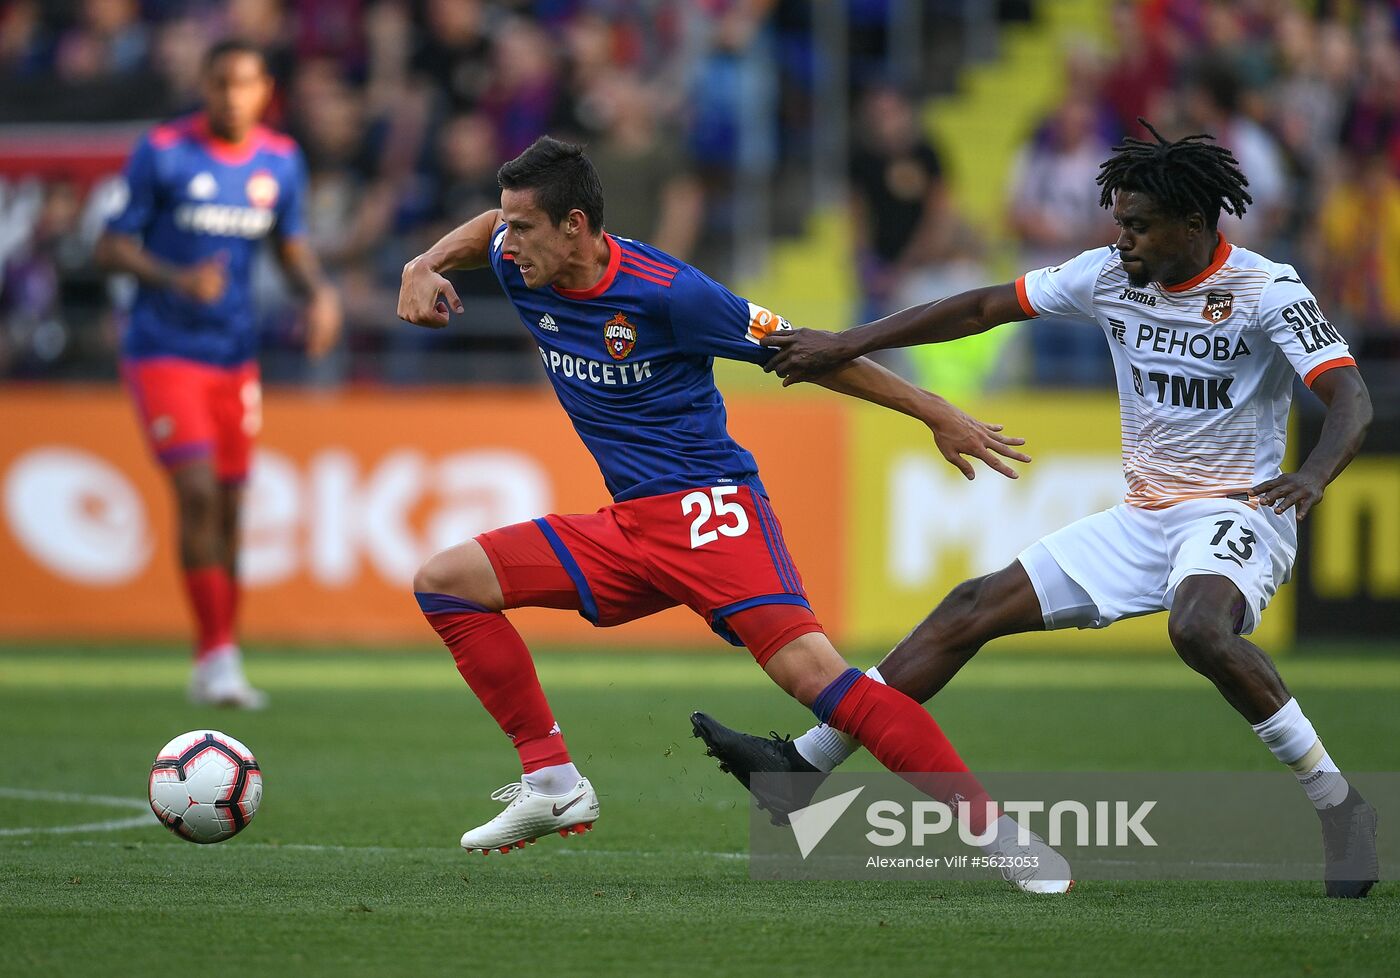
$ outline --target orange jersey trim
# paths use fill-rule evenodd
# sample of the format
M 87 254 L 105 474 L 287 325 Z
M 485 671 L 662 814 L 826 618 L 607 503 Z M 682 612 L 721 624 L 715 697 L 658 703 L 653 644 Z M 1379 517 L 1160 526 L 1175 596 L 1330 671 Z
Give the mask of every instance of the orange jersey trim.
M 1171 293 L 1176 293 L 1188 290 L 1197 286 L 1214 274 L 1223 266 L 1232 248 L 1223 234 L 1217 231 L 1217 244 L 1210 263 L 1205 269 L 1187 281 L 1173 285 L 1161 285 L 1165 291 Z
M 1346 356 L 1327 361 L 1314 367 L 1304 378 L 1304 384 L 1310 388 L 1317 377 L 1331 369 L 1348 366 L 1356 367 L 1355 361 L 1351 356 Z
M 1236 489 L 1222 488 L 1198 491 L 1171 493 L 1145 493 L 1131 490 L 1125 497 L 1125 503 L 1134 508 L 1153 511 L 1167 509 L 1184 502 L 1197 500 L 1222 498 L 1233 499 L 1257 510 L 1259 506 L 1258 498 L 1251 494 L 1248 486 L 1242 486 Z M 1240 499 L 1241 494 L 1247 498 Z
M 1025 284 L 1025 276 L 1023 275 L 1015 281 L 1015 287 L 1017 298 L 1022 310 L 1028 317 L 1037 318 L 1038 314 L 1031 303 L 1029 299 Z

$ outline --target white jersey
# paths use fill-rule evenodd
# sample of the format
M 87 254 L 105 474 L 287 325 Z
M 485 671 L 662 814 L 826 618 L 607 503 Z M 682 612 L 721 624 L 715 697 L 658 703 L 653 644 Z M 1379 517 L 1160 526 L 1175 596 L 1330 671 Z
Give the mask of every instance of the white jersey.
M 1097 322 L 1109 340 L 1119 389 L 1123 463 L 1130 505 L 1157 510 L 1191 499 L 1237 495 L 1281 473 L 1294 371 L 1309 385 L 1326 369 L 1355 364 L 1340 333 L 1323 317 L 1316 300 L 1293 268 L 1231 245 L 1221 235 L 1210 265 L 1196 277 L 1177 286 L 1132 286 L 1114 247 L 1091 250 L 1061 265 L 1029 272 L 1016 282 L 1018 296 L 1027 315 L 1073 317 Z

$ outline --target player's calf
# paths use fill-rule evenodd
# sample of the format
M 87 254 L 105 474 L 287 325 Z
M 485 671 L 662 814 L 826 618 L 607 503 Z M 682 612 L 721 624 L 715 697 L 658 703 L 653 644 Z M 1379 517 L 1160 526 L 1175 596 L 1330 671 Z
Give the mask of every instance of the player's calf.
M 173 469 L 170 478 L 175 497 L 181 562 L 184 567 L 203 567 L 228 564 L 228 549 L 236 544 L 236 539 L 228 537 L 223 512 L 223 496 L 212 465 L 207 459 L 198 459 Z
M 1213 682 L 1227 701 L 1251 723 L 1258 723 L 1275 714 L 1291 698 L 1270 657 L 1238 634 L 1244 619 L 1244 597 L 1234 583 L 1227 578 L 1211 575 L 1198 575 L 1186 578 L 1179 586 L 1168 620 L 1168 634 L 1174 649 L 1185 664 Z
M 1020 561 L 992 574 L 963 582 L 953 589 L 933 611 L 879 663 L 882 681 L 922 703 L 938 693 L 962 667 L 966 665 L 986 643 L 998 637 L 1045 628 L 1039 599 Z
M 879 666 L 885 682 L 919 702 L 924 702 L 944 687 L 959 670 L 969 662 L 996 631 L 995 612 L 985 594 L 989 578 L 984 577 L 963 582 L 953 589 L 931 613 L 883 659 Z

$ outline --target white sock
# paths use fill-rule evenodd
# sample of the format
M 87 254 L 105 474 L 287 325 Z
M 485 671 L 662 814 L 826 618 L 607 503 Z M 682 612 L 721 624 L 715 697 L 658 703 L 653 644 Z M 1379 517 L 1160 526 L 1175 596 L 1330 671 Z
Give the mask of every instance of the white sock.
M 842 763 L 859 749 L 860 745 L 856 739 L 826 724 L 819 724 L 794 740 L 794 745 L 801 756 L 820 771 L 829 772 Z M 871 667 L 865 674 L 875 681 L 886 684 L 877 667 Z
M 1277 713 L 1252 728 L 1277 759 L 1290 767 L 1315 807 L 1320 810 L 1333 807 L 1341 803 L 1349 794 L 1349 785 L 1326 751 L 1315 731 L 1295 699 L 1290 699 Z
M 581 774 L 572 762 L 562 764 L 547 766 L 522 775 L 522 781 L 531 792 L 547 795 L 561 795 L 572 789 L 581 780 Z

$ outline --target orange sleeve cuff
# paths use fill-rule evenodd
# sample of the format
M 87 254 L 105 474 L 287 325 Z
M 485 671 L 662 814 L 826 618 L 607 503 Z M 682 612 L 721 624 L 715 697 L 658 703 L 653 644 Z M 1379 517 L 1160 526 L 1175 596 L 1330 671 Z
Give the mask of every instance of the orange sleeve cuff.
M 1034 318 L 1038 317 L 1038 314 L 1032 305 L 1029 299 L 1025 284 L 1025 276 L 1021 275 L 1015 282 L 1015 287 L 1017 298 L 1023 312 L 1029 317 Z
M 1351 356 L 1346 356 L 1327 361 L 1312 368 L 1303 378 L 1305 386 L 1311 387 L 1316 378 L 1322 374 L 1334 368 L 1350 366 L 1356 366 L 1355 360 Z

